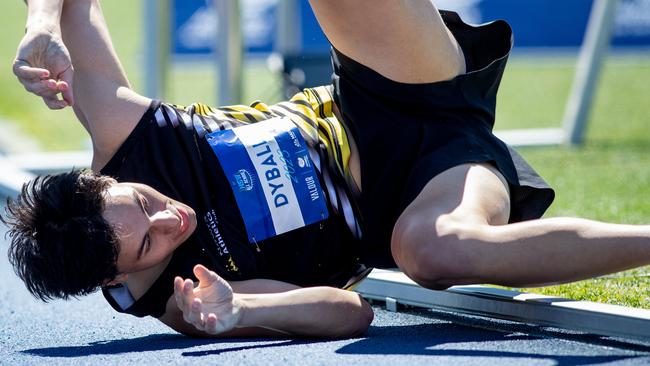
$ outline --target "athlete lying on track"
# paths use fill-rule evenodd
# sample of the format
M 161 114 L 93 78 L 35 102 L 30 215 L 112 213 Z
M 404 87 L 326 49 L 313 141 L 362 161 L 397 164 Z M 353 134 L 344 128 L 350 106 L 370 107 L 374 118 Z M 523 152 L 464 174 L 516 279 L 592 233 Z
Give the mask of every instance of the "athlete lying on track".
M 490 283 L 514 286 L 531 286 L 578 280 L 650 263 L 650 229 L 646 226 L 615 225 L 574 218 L 538 219 L 553 200 L 553 191 L 516 153 L 492 135 L 497 90 L 511 46 L 511 29 L 500 21 L 476 27 L 464 24 L 455 13 L 438 11 L 430 1 L 311 0 L 313 9 L 332 46 L 335 71 L 332 85 L 304 90 L 285 103 L 213 108 L 200 104 L 183 107 L 150 100 L 132 90 L 112 46 L 97 0 L 30 0 L 26 35 L 20 45 L 13 71 L 27 90 L 41 97 L 52 110 L 71 106 L 93 141 L 92 173 L 76 172 L 38 178 L 25 187 L 19 199 L 10 202 L 5 220 L 11 227 L 10 260 L 32 294 L 42 299 L 83 295 L 102 287 L 105 297 L 117 311 L 157 318 L 182 334 L 231 336 L 284 334 L 335 337 L 364 333 L 372 319 L 372 309 L 358 294 L 340 289 L 355 283 L 369 267 L 398 267 L 423 287 L 440 290 L 456 284 Z

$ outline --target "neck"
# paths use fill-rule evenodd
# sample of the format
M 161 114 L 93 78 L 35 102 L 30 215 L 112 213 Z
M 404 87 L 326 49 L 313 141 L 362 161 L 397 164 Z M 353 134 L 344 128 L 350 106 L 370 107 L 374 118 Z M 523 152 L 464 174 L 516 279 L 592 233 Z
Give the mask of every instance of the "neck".
M 173 254 L 173 252 L 158 264 L 154 266 L 138 272 L 130 273 L 128 278 L 125 284 L 131 294 L 136 300 L 143 296 L 146 292 L 157 279 L 167 266 L 169 263 Z

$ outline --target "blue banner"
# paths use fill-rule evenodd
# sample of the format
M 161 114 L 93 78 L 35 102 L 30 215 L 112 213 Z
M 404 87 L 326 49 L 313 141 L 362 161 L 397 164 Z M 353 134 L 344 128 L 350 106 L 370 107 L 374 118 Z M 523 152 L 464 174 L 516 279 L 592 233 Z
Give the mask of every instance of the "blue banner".
M 213 0 L 173 0 L 174 7 L 172 21 L 172 46 L 173 54 L 189 56 L 210 54 L 216 42 L 218 23 L 217 13 L 213 5 Z M 241 21 L 245 47 L 248 53 L 259 54 L 267 54 L 273 51 L 275 42 L 277 5 L 279 0 L 240 0 L 242 8 L 242 17 Z
M 577 47 L 581 45 L 592 6 L 592 0 L 573 0 L 567 1 L 551 0 L 435 0 L 438 8 L 458 11 L 465 21 L 476 24 L 498 19 L 505 19 L 512 25 L 515 35 L 515 47 Z M 175 55 L 205 55 L 210 53 L 215 42 L 217 27 L 217 15 L 212 5 L 213 0 L 174 0 L 173 33 L 173 51 Z M 242 23 L 245 47 L 249 54 L 267 54 L 273 51 L 275 46 L 277 23 L 277 7 L 279 0 L 240 0 L 242 7 Z M 616 21 L 613 45 L 650 47 L 650 0 L 620 0 Z M 306 53 L 318 53 L 327 52 L 329 44 L 316 21 L 307 0 L 298 0 L 300 19 L 295 19 L 302 36 L 302 50 Z

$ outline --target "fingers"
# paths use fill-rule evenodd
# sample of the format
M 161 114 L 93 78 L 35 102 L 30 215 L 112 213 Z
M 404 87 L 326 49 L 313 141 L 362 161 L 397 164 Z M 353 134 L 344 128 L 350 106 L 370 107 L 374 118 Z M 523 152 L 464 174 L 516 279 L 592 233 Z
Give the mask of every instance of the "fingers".
M 59 77 L 61 81 L 59 87 L 59 91 L 61 91 L 64 101 L 70 106 L 74 106 L 73 85 L 73 78 L 74 70 L 71 64 L 70 66 L 61 73 Z
M 28 81 L 22 82 L 26 90 L 38 96 L 42 97 L 46 105 L 51 109 L 61 109 L 70 105 L 68 101 L 60 99 L 58 95 L 64 90 L 67 90 L 67 85 L 62 82 L 58 82 L 52 79 L 40 80 L 32 82 Z
M 49 109 L 56 110 L 64 109 L 67 105 L 68 104 L 64 101 L 60 100 L 56 100 L 43 98 L 44 103 L 46 104 Z
M 174 294 L 175 298 L 178 308 L 182 311 L 184 308 L 184 303 L 182 295 L 182 286 L 183 282 L 182 278 L 177 276 L 174 280 Z
M 194 284 L 191 280 L 187 279 L 183 282 L 182 293 L 182 295 L 184 299 L 185 306 L 189 309 L 190 308 L 194 298 L 193 293 Z
M 184 321 L 192 325 L 199 330 L 204 331 L 210 334 L 218 334 L 224 330 L 222 325 L 219 325 L 219 320 L 216 314 L 204 312 L 202 300 L 195 295 L 195 291 L 194 282 L 189 279 L 184 279 L 177 276 L 174 280 L 174 295 L 177 306 L 182 311 Z M 209 281 L 226 282 L 214 273 L 203 266 L 197 265 L 194 269 L 195 274 L 204 282 Z
M 177 305 L 183 314 L 183 318 L 186 322 L 191 324 L 199 330 L 205 330 L 207 317 L 202 314 L 202 303 L 200 299 L 194 297 L 193 291 L 194 287 L 194 283 L 188 279 L 184 280 L 180 277 L 176 277 L 174 281 L 174 294 Z
M 61 109 L 71 104 L 68 101 L 59 99 L 58 94 L 68 89 L 68 85 L 62 82 L 58 82 L 52 79 L 47 80 L 39 80 L 33 81 L 25 80 L 21 80 L 26 90 L 38 96 L 42 97 L 47 106 L 52 109 Z
M 205 330 L 205 319 L 202 313 L 202 304 L 200 299 L 196 298 L 192 301 L 190 310 L 187 321 L 195 326 L 198 330 Z
M 43 100 L 46 105 L 51 109 L 56 110 L 62 109 L 68 106 L 68 104 L 66 101 L 58 99 L 58 98 L 59 97 L 56 96 L 52 97 L 43 97 Z
M 209 270 L 204 266 L 199 264 L 193 268 L 195 275 L 199 281 L 199 287 L 203 288 L 211 286 L 215 282 L 221 278 L 214 272 Z
M 22 82 L 26 90 L 39 96 L 44 97 L 49 97 L 54 96 L 58 93 L 57 89 L 57 85 L 56 81 L 52 80 L 43 80 L 27 81 L 27 80 Z
M 56 77 L 61 81 L 50 78 L 50 72 L 45 69 L 31 67 L 25 60 L 16 60 L 13 67 L 13 71 L 26 90 L 38 96 L 42 97 L 46 105 L 51 109 L 61 109 L 67 106 L 72 106 L 74 102 L 73 89 L 72 91 L 73 70 L 72 66 L 69 67 Z M 62 94 L 63 100 L 59 99 L 58 94 Z
M 217 316 L 213 313 L 208 314 L 204 314 L 202 310 L 202 303 L 200 299 L 196 298 L 192 301 L 191 308 L 189 314 L 185 320 L 196 328 L 200 330 L 204 331 L 210 334 L 217 334 L 219 331 L 218 327 Z
M 13 69 L 14 73 L 27 90 L 40 96 L 44 96 L 44 93 L 56 90 L 56 80 L 48 80 L 50 74 L 48 70 L 40 68 L 32 68 L 25 60 L 15 60 Z
M 214 313 L 209 313 L 205 322 L 205 331 L 210 334 L 217 334 L 218 332 L 217 321 L 217 317 Z
M 185 290 L 186 281 L 192 282 L 189 280 L 184 281 L 181 277 L 177 276 L 174 281 L 174 293 L 175 299 L 180 310 L 184 312 L 184 313 L 189 310 L 190 302 L 188 302 L 189 297 Z M 191 293 L 191 289 L 189 292 Z
M 189 309 L 189 304 L 186 297 L 184 293 L 184 283 L 185 283 L 181 277 L 176 277 L 174 281 L 174 294 L 177 305 L 180 310 L 185 314 Z
M 39 80 L 45 78 L 47 78 L 51 75 L 47 69 L 31 67 L 27 61 L 23 60 L 15 60 L 13 66 L 13 71 L 16 76 L 20 79 L 31 80 Z

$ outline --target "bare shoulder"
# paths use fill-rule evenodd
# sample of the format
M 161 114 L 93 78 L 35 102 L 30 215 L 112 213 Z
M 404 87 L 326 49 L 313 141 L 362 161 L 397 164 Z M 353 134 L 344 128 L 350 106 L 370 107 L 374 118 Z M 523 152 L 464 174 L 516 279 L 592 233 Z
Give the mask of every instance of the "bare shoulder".
M 151 100 L 136 93 L 131 87 L 125 72 L 114 48 L 98 1 L 81 1 L 72 6 L 64 6 L 61 18 L 62 38 L 69 52 L 74 68 L 74 77 L 73 88 L 75 113 L 92 138 L 94 155 L 92 167 L 97 170 L 107 163 L 127 138 L 149 106 Z
M 114 89 L 115 97 L 107 97 L 105 106 L 101 108 L 101 112 L 96 111 L 90 116 L 84 116 L 88 119 L 87 124 L 93 147 L 93 152 L 92 169 L 97 171 L 106 165 L 135 128 L 152 103 L 151 99 L 140 95 L 125 87 L 117 87 Z

